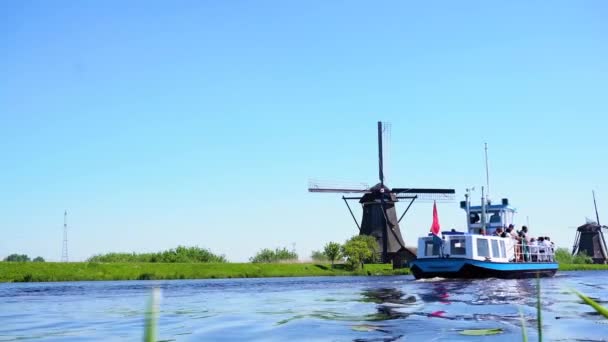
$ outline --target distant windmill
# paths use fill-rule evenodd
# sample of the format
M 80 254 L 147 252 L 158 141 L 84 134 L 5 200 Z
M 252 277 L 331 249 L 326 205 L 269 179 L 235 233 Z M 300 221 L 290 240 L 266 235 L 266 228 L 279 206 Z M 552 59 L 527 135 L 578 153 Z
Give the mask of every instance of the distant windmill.
M 378 122 L 378 133 L 379 183 L 371 187 L 365 185 L 345 187 L 335 186 L 323 186 L 313 180 L 309 185 L 309 192 L 340 193 L 344 194 L 353 193 L 361 193 L 361 197 L 342 197 L 355 223 L 359 229 L 360 235 L 366 235 L 373 236 L 378 243 L 382 254 L 382 263 L 389 263 L 392 259 L 394 267 L 399 267 L 405 258 L 415 258 L 415 254 L 408 250 L 405 246 L 400 229 L 399 224 L 413 203 L 416 199 L 427 200 L 452 200 L 455 193 L 454 189 L 404 188 L 388 188 L 385 183 L 383 163 L 383 122 Z M 361 225 L 356 219 L 347 200 L 359 200 L 363 210 Z M 401 199 L 411 200 L 401 216 L 397 218 L 395 204 Z
M 600 225 L 599 215 L 594 192 L 592 191 L 596 216 L 596 222 L 587 219 L 585 224 L 577 228 L 577 231 L 573 248 L 572 254 L 577 255 L 583 252 L 592 258 L 594 263 L 599 264 L 605 264 L 608 260 L 608 252 L 605 239 L 603 234 L 602 229 L 608 229 L 608 227 Z

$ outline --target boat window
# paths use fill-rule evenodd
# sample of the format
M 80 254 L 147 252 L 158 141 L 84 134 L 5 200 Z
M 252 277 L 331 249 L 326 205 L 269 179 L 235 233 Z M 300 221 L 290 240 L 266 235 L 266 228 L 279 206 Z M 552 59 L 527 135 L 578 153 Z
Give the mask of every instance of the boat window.
M 500 241 L 500 248 L 501 254 L 501 258 L 506 258 L 506 254 L 505 241 Z
M 453 255 L 466 255 L 466 246 L 465 239 L 451 239 L 450 242 L 450 253 Z
M 491 216 L 489 216 L 489 223 L 492 224 L 497 223 L 495 224 L 500 224 L 502 223 L 502 219 L 499 211 L 494 211 L 487 214 Z
M 479 238 L 477 238 L 477 255 L 481 257 L 490 257 L 489 244 L 487 239 Z
M 438 256 L 439 254 L 439 246 L 438 244 L 434 244 L 432 240 L 428 240 L 425 244 L 425 256 Z
M 469 216 L 471 225 L 472 224 L 475 224 L 479 222 L 480 221 L 480 217 L 479 213 L 473 212 L 471 212 Z
M 495 258 L 500 258 L 499 247 L 499 245 L 498 240 L 493 240 L 495 239 L 491 240 L 492 250 L 492 256 Z

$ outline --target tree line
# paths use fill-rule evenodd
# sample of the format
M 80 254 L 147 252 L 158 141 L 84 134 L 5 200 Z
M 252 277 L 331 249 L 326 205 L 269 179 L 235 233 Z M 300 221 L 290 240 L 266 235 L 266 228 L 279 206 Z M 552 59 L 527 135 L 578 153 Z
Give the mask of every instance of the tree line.
M 29 255 L 23 254 L 16 254 L 16 253 L 8 256 L 3 259 L 3 261 L 10 262 L 45 262 L 44 258 L 40 256 L 35 257 L 34 259 L 30 259 Z
M 357 269 L 364 266 L 367 263 L 375 263 L 379 261 L 379 257 L 378 252 L 379 248 L 374 236 L 358 235 L 352 237 L 343 244 L 335 242 L 328 242 L 324 247 L 323 251 L 313 251 L 311 256 L 314 262 L 331 262 L 332 266 L 337 262 L 344 263 L 349 269 Z M 293 251 L 289 251 L 285 248 L 277 248 L 273 250 L 265 248 L 259 251 L 254 257 L 250 258 L 251 263 L 265 263 L 292 262 L 298 260 L 298 255 Z
M 161 263 L 226 263 L 228 259 L 223 255 L 218 255 L 211 252 L 210 250 L 198 247 L 192 247 L 178 246 L 177 248 L 153 253 L 110 253 L 95 255 L 87 259 L 87 262 L 120 263 L 140 262 Z
M 226 256 L 214 254 L 210 250 L 198 247 L 191 247 L 179 246 L 176 248 L 154 253 L 110 253 L 95 255 L 85 261 L 90 262 L 113 263 L 129 263 L 133 262 L 152 263 L 228 263 Z M 343 244 L 335 242 L 328 242 L 321 251 L 313 251 L 311 257 L 314 262 L 329 262 L 333 265 L 337 263 L 343 263 L 348 269 L 358 269 L 367 264 L 379 262 L 379 247 L 374 237 L 363 235 L 357 235 L 349 239 Z M 253 263 L 285 263 L 298 261 L 298 254 L 294 251 L 290 251 L 286 248 L 279 248 L 271 249 L 265 247 L 248 260 Z M 583 253 L 573 256 L 566 248 L 558 248 L 555 252 L 555 260 L 561 264 L 593 264 L 593 259 Z M 38 256 L 32 259 L 28 255 L 15 253 L 3 258 L 4 262 L 45 262 L 44 258 Z
M 225 256 L 216 254 L 205 248 L 195 247 L 178 246 L 177 248 L 151 253 L 127 253 L 113 252 L 95 255 L 85 260 L 89 262 L 110 263 L 222 263 L 228 262 Z M 322 251 L 314 251 L 312 255 L 313 261 L 319 262 L 344 263 L 348 268 L 355 269 L 361 267 L 366 263 L 374 263 L 378 261 L 378 244 L 372 236 L 357 235 L 348 240 L 343 244 L 332 242 L 327 243 Z M 298 262 L 298 254 L 283 247 L 274 249 L 264 248 L 248 260 L 253 263 L 267 263 Z M 32 260 L 25 254 L 11 254 L 3 261 L 16 262 L 44 262 L 43 257 L 37 257 Z

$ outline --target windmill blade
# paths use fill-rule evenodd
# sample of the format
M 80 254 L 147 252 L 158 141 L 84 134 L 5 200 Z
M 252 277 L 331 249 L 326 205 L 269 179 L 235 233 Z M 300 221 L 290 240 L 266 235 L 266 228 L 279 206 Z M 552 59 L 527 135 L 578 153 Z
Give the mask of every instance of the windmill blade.
M 595 212 L 598 226 L 600 224 L 599 215 L 598 211 L 597 206 L 595 195 L 595 191 L 592 191 L 594 204 Z
M 383 185 L 384 183 L 384 179 L 383 158 L 383 145 L 382 132 L 383 130 L 381 121 L 378 121 L 377 126 L 378 151 L 379 167 L 379 179 L 381 184 Z
M 334 181 L 332 182 L 313 180 L 309 181 L 308 191 L 311 192 L 334 193 L 366 193 L 370 192 L 370 188 L 367 183 L 345 182 L 338 182 Z
M 383 137 L 382 135 L 383 143 L 383 167 L 384 183 L 391 183 L 391 168 L 392 136 L 392 124 L 389 122 L 383 122 Z
M 443 189 L 421 188 L 393 188 L 390 192 L 397 194 L 397 198 L 411 198 L 415 196 L 417 200 L 424 201 L 451 201 L 455 199 L 455 189 Z
M 415 197 L 417 202 L 452 202 L 456 199 L 452 196 L 441 194 L 420 194 L 416 195 L 399 195 L 395 197 L 399 200 L 407 199 L 411 199 Z
M 424 188 L 394 188 L 390 191 L 394 193 L 405 194 L 411 194 L 409 193 L 418 194 L 438 194 L 455 195 L 455 190 L 453 189 L 444 189 Z

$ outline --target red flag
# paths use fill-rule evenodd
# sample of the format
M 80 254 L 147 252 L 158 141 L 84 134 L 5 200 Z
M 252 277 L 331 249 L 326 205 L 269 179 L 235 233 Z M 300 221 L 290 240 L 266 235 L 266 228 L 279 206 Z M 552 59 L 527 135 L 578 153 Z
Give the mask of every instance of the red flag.
M 430 230 L 433 234 L 439 236 L 440 232 L 440 226 L 438 218 L 436 203 L 437 202 L 434 202 L 433 211 L 433 221 Z

